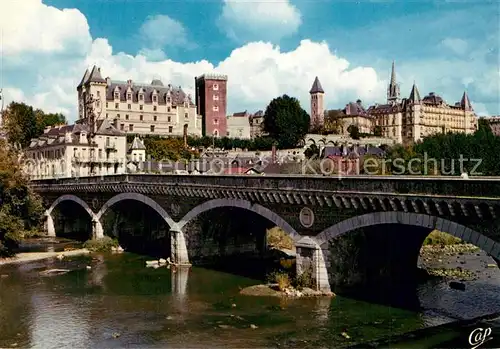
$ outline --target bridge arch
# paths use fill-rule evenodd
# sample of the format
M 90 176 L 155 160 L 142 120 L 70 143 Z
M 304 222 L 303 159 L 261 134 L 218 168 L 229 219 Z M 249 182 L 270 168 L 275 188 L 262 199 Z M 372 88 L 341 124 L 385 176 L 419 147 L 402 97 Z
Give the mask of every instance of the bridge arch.
M 141 202 L 146 205 L 150 207 L 154 210 L 163 218 L 170 228 L 174 227 L 175 223 L 168 213 L 154 200 L 142 194 L 138 193 L 120 193 L 122 194 L 115 195 L 104 204 L 96 215 L 97 218 L 100 219 L 110 207 L 119 202 L 126 200 L 132 200 Z
M 296 242 L 301 238 L 301 237 L 290 224 L 277 214 L 265 207 L 258 204 L 253 204 L 249 201 L 236 199 L 215 199 L 203 203 L 197 206 L 187 213 L 177 224 L 177 228 L 180 230 L 191 220 L 200 214 L 215 208 L 224 207 L 232 207 L 245 209 L 255 213 L 267 219 L 281 228 Z
M 87 203 L 77 196 L 73 195 L 62 195 L 56 199 L 46 211 L 45 213 L 46 215 L 50 215 L 57 205 L 64 201 L 72 201 L 78 204 L 88 213 L 91 218 L 92 219 L 93 219 L 97 218 L 96 214 L 93 211 L 88 205 Z
M 496 260 L 500 260 L 500 248 L 495 248 L 498 243 L 478 232 L 463 225 L 446 219 L 428 215 L 410 212 L 374 212 L 350 218 L 336 224 L 326 229 L 318 235 L 315 239 L 317 243 L 322 249 L 326 248 L 329 241 L 351 231 L 361 228 L 379 225 L 390 224 L 395 224 L 406 225 L 438 230 L 452 235 L 478 247 L 490 255 Z

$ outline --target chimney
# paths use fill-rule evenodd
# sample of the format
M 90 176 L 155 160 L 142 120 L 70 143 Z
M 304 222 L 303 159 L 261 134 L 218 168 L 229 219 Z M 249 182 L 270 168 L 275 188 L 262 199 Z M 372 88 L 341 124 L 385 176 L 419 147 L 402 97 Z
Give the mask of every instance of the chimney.
M 276 145 L 277 144 L 273 143 L 272 148 L 272 164 L 275 164 L 276 162 Z

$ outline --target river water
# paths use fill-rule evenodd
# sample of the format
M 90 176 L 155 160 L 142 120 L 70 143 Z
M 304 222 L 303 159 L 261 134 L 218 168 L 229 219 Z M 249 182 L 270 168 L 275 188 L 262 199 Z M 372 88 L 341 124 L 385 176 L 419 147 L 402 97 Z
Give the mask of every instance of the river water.
M 481 271 L 481 279 L 467 283 L 466 291 L 452 290 L 445 281 L 430 281 L 420 286 L 416 294 L 422 309 L 405 309 L 338 296 L 333 298 L 295 299 L 243 296 L 238 293 L 242 288 L 262 282 L 226 273 L 195 267 L 189 269 L 147 268 L 145 264 L 147 257 L 126 253 L 75 257 L 62 260 L 53 259 L 22 264 L 0 266 L 0 348 L 249 348 L 338 348 L 394 338 L 397 347 L 458 347 L 456 341 L 469 334 L 470 328 L 455 326 L 442 328 L 438 331 L 398 338 L 402 334 L 460 319 L 471 318 L 500 311 L 500 271 L 495 268 L 484 268 L 488 258 L 485 254 L 465 256 L 468 267 Z M 47 269 L 66 269 L 71 271 L 58 275 L 42 275 Z M 500 337 L 500 321 L 483 326 L 493 327 L 493 336 Z M 466 342 L 459 347 L 470 347 Z M 491 341 L 480 348 L 487 348 Z

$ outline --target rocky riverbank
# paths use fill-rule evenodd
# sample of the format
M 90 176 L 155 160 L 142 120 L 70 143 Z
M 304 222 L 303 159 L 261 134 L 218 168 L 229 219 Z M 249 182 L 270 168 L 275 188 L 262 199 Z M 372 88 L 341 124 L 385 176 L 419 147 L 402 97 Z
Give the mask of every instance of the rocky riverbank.
M 74 250 L 60 252 L 34 252 L 18 253 L 15 257 L 9 258 L 4 258 L 0 259 L 0 265 L 13 264 L 36 261 L 41 260 L 52 258 L 57 258 L 62 259 L 65 257 L 87 254 L 91 252 L 87 249 L 78 249 Z
M 497 264 L 486 253 L 475 246 L 470 244 L 455 244 L 451 245 L 427 245 L 422 247 L 419 262 L 419 267 L 427 271 L 430 276 L 446 278 L 450 280 L 469 281 L 485 278 L 491 278 L 492 276 L 500 274 Z
M 282 292 L 279 289 L 278 284 L 261 284 L 247 287 L 241 290 L 240 294 L 244 295 L 255 296 L 261 296 L 284 297 L 332 297 L 336 295 L 332 292 L 327 292 L 317 291 L 310 288 L 305 287 L 299 290 L 292 287 L 285 288 Z

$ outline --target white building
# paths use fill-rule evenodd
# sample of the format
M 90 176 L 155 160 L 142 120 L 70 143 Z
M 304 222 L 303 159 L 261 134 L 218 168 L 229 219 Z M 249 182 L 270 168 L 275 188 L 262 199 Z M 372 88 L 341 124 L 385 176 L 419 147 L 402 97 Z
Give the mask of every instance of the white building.
M 106 120 L 99 120 L 96 125 L 96 131 L 93 143 L 88 140 L 89 128 L 87 124 L 79 123 L 72 125 L 63 125 L 48 127 L 40 137 L 33 139 L 25 152 L 25 168 L 31 178 L 35 179 L 116 174 L 124 173 L 126 168 L 127 156 L 126 134 L 118 130 Z
M 227 132 L 226 136 L 230 138 L 249 139 L 253 139 L 263 135 L 263 125 L 264 113 L 261 111 L 259 111 L 254 114 L 248 113 L 247 111 L 235 113 L 227 118 Z
M 125 81 L 117 81 L 102 77 L 100 69 L 94 66 L 91 71 L 87 70 L 77 88 L 79 105 L 79 119 L 86 119 L 84 103 L 91 95 L 97 100 L 94 107 L 100 119 L 107 119 L 119 130 L 129 134 L 147 135 L 178 136 L 184 135 L 201 136 L 202 132 L 202 117 L 197 114 L 197 109 L 190 96 L 183 91 L 181 87 L 175 87 L 170 84 L 166 86 L 157 78 L 150 83 L 138 83 L 131 80 Z
M 251 139 L 251 130 L 250 119 L 251 115 L 246 111 L 242 112 L 235 113 L 227 118 L 227 137 L 233 138 L 246 139 Z

